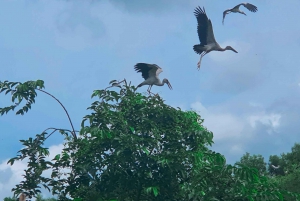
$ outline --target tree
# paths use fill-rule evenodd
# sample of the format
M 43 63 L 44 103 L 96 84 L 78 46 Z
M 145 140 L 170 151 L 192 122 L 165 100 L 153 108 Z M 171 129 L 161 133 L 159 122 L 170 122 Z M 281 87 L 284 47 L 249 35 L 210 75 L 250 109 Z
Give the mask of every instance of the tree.
M 17 199 L 18 198 L 10 197 L 5 197 L 3 201 L 16 201 Z
M 37 194 L 36 199 L 36 201 L 57 201 L 57 199 L 53 198 L 48 198 L 44 199 L 42 195 L 43 194 Z
M 269 161 L 268 170 L 271 175 L 285 175 L 284 170 L 284 169 L 286 166 L 286 164 L 282 158 L 276 155 L 272 155 L 269 157 Z
M 264 157 L 261 155 L 253 155 L 251 156 L 247 151 L 246 154 L 245 154 L 241 157 L 240 161 L 239 161 L 234 164 L 241 164 L 245 165 L 249 167 L 256 168 L 261 175 L 266 175 L 267 170 L 266 167 L 266 163 L 264 161 Z
M 271 174 L 276 176 L 274 179 L 275 183 L 276 182 L 280 189 L 281 189 L 295 193 L 300 193 L 300 145 L 299 143 L 295 143 L 290 153 L 282 153 L 281 156 L 274 155 L 269 157 L 270 164 L 274 165 L 278 167 L 279 165 L 279 169 L 274 169 L 270 165 L 269 170 Z M 294 198 L 288 195 L 286 195 L 284 200 L 290 201 L 294 200 Z
M 91 112 L 83 118 L 79 135 L 75 136 L 75 130 L 55 129 L 50 133 L 46 131 L 36 135 L 36 137 L 21 141 L 25 147 L 19 151 L 18 155 L 7 162 L 12 164 L 17 160 L 29 159 L 28 166 L 24 174 L 24 180 L 13 189 L 15 193 L 25 192 L 28 196 L 36 196 L 40 191 L 41 186 L 51 191 L 53 195 L 58 195 L 60 200 L 70 200 L 69 195 L 75 199 L 100 201 L 115 200 L 131 201 L 140 200 L 233 200 L 231 201 L 260 199 L 271 200 L 281 200 L 286 191 L 280 191 L 275 184 L 269 182 L 267 178 L 260 175 L 256 168 L 248 167 L 242 164 L 234 165 L 226 165 L 226 159 L 219 153 L 213 152 L 208 148 L 213 142 L 213 134 L 202 126 L 203 120 L 195 111 L 183 111 L 166 105 L 160 96 L 145 96 L 136 92 L 136 88 L 125 83 L 118 92 L 109 90 L 95 90 L 92 96 L 100 98 L 88 108 Z M 31 81 L 24 83 L 17 83 L 14 89 L 11 82 L 0 83 L 0 91 L 13 91 L 12 96 L 27 100 L 37 87 L 45 87 Z M 47 148 L 43 146 L 44 141 L 56 130 L 65 136 L 64 150 L 51 161 L 44 160 L 49 153 Z M 42 176 L 42 173 L 49 169 L 52 173 L 50 178 Z M 19 113 L 27 112 L 23 106 Z M 9 109 L 0 109 L 0 113 Z M 35 96 L 30 100 L 33 104 Z M 290 194 L 295 197 L 300 196 L 295 194 Z

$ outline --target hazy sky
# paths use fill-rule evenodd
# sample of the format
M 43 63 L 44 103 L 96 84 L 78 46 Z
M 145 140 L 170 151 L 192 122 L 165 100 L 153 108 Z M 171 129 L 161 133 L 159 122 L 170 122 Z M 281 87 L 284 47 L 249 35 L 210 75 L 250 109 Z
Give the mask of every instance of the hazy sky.
M 154 93 L 158 92 L 165 99 L 167 104 L 187 110 L 194 109 L 205 119 L 204 126 L 214 133 L 214 143 L 213 149 L 225 155 L 228 163 L 234 163 L 246 152 L 263 155 L 268 162 L 268 156 L 290 151 L 295 142 L 300 142 L 300 63 L 298 59 L 300 43 L 299 0 L 289 0 L 288 5 L 276 0 L 254 0 L 250 2 L 258 7 L 258 12 L 252 13 L 242 6 L 241 8 L 248 16 L 233 13 L 226 16 L 225 22 L 222 26 L 222 12 L 237 5 L 241 1 L 231 0 L 224 1 L 216 0 L 109 0 L 2 0 L 0 4 L 0 80 L 24 81 L 41 79 L 45 81 L 46 90 L 58 98 L 66 107 L 70 114 L 76 130 L 80 130 L 81 118 L 90 112 L 86 110 L 95 99 L 90 98 L 93 90 L 107 87 L 109 81 L 116 79 L 120 80 L 124 78 L 136 85 L 143 81 L 142 77 L 132 69 L 135 64 L 141 62 L 158 64 L 165 71 L 160 74 L 160 78 L 168 78 L 174 90 L 169 90 L 167 86 L 151 88 Z M 13 112 L 0 117 L 1 142 L 0 167 L 0 200 L 11 195 L 10 189 L 21 180 L 26 162 L 17 163 L 13 167 L 6 165 L 8 159 L 16 156 L 18 150 L 22 147 L 19 140 L 34 136 L 49 127 L 65 128 L 70 129 L 67 117 L 59 104 L 45 94 L 39 93 L 36 102 L 25 116 L 16 116 Z M 193 13 L 196 6 L 204 6 L 208 16 L 212 21 L 216 40 L 224 47 L 230 45 L 237 50 L 238 54 L 231 51 L 209 53 L 203 58 L 200 71 L 196 71 L 199 57 L 193 50 L 193 45 L 199 44 L 196 19 Z M 47 140 L 46 145 L 51 147 L 52 158 L 61 148 L 62 137 L 57 133 Z M 8 106 L 10 97 L 0 94 L 0 107 Z M 146 86 L 138 90 L 143 93 L 147 90 Z

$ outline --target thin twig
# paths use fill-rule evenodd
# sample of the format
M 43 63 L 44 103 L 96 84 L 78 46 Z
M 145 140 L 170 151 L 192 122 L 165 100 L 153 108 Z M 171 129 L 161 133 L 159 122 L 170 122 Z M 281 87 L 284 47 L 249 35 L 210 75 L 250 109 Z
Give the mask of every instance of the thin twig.
M 77 138 L 74 127 L 72 123 L 71 119 L 66 109 L 62 103 L 55 97 L 49 93 L 43 90 L 39 89 L 36 89 L 47 94 L 52 97 L 62 106 L 65 111 L 65 113 L 66 113 L 72 128 L 73 132 L 71 132 L 74 138 L 74 139 L 78 139 Z

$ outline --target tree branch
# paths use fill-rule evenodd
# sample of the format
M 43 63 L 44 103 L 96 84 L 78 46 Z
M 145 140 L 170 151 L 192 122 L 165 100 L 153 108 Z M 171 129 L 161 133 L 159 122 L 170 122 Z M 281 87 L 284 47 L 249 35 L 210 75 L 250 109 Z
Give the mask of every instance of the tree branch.
M 66 109 L 62 103 L 55 97 L 49 93 L 41 89 L 36 89 L 38 90 L 45 93 L 46 94 L 54 98 L 63 108 L 65 112 L 66 113 L 72 128 L 73 132 L 71 132 L 74 138 L 74 139 L 78 139 L 77 138 L 73 124 L 69 115 Z

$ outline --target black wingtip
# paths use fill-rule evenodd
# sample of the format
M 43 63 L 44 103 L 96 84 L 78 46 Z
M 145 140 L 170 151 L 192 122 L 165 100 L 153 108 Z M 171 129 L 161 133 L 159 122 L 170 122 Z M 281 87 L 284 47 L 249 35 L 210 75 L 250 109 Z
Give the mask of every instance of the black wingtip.
M 141 70 L 140 67 L 139 69 L 140 63 L 138 63 L 134 66 L 134 70 L 138 73 L 142 71 Z
M 204 6 L 203 9 L 199 6 L 195 8 L 194 13 L 196 17 L 201 14 L 206 14 Z

